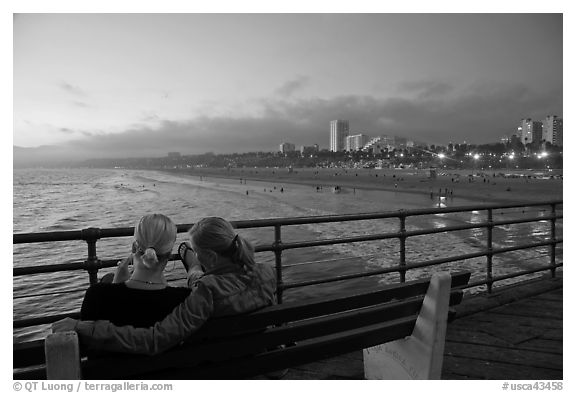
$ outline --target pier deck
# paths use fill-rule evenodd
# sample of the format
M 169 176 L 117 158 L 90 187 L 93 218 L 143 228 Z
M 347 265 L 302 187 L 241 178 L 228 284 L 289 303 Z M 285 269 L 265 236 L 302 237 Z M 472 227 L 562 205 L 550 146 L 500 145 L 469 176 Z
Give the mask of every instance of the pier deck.
M 562 276 L 552 279 L 535 280 L 496 291 L 492 295 L 471 297 L 465 300 L 457 310 L 457 319 L 448 325 L 442 379 L 537 380 L 563 380 L 563 299 Z M 363 379 L 362 351 L 358 351 L 341 356 L 289 369 L 283 379 Z

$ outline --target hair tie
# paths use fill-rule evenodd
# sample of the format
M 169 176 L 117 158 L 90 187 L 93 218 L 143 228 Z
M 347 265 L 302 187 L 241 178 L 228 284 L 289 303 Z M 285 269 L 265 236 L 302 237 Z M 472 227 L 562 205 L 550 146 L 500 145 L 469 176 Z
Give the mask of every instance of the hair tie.
M 233 257 L 238 249 L 238 234 L 236 234 L 233 239 L 229 246 L 226 249 L 218 253 L 224 256 L 231 257 Z
M 142 258 L 145 265 L 150 268 L 151 267 L 155 264 L 158 263 L 158 256 L 155 248 L 153 247 L 147 247 L 143 254 Z

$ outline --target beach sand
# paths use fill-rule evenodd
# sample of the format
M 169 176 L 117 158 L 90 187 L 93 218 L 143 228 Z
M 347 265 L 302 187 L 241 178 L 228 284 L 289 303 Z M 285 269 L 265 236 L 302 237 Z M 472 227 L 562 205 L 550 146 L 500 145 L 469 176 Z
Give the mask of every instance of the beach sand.
M 236 207 L 248 215 L 244 219 L 321 216 L 447 207 L 544 202 L 562 200 L 563 178 L 539 179 L 535 177 L 542 171 L 502 172 L 518 175 L 524 174 L 532 177 L 505 178 L 494 172 L 482 172 L 483 177 L 472 171 L 439 171 L 437 178 L 429 179 L 429 171 L 377 169 L 294 169 L 291 173 L 286 169 L 267 168 L 233 169 L 196 168 L 168 172 L 179 177 L 188 178 L 198 185 L 233 193 Z M 290 263 L 327 261 L 320 269 L 314 264 L 288 269 L 286 280 L 290 282 L 343 274 L 349 274 L 396 265 L 399 259 L 399 242 L 395 239 L 378 241 L 344 244 L 321 247 L 320 254 L 291 254 L 309 249 L 286 250 L 282 256 Z M 481 229 L 410 237 L 406 244 L 406 260 L 410 264 L 477 252 L 485 246 L 485 231 Z M 283 240 L 288 243 L 317 239 L 333 239 L 377 233 L 396 233 L 399 224 L 397 219 L 384 219 L 284 227 L 282 232 Z M 410 217 L 406 222 L 407 230 L 435 229 L 457 224 L 477 223 L 486 217 L 475 208 L 469 212 Z M 547 255 L 531 250 L 522 250 L 493 257 L 493 272 L 495 276 L 510 274 L 539 262 L 546 263 Z M 537 223 L 497 229 L 494 233 L 493 244 L 497 247 L 509 246 L 528 237 L 535 238 L 542 235 L 549 224 Z M 443 268 L 474 271 L 474 280 L 485 279 L 486 258 L 478 257 L 446 264 Z M 369 286 L 374 279 L 380 284 L 394 282 L 398 277 L 394 274 L 367 278 L 360 285 L 355 281 L 332 284 L 326 288 L 327 293 L 354 289 L 356 285 Z M 497 211 L 497 220 L 538 214 L 550 208 L 543 207 L 539 209 Z M 323 289 L 303 287 L 288 291 L 296 298 L 324 294 Z M 437 267 L 432 266 L 408 272 L 409 279 L 430 275 Z M 274 240 L 268 236 L 260 244 L 270 243 Z M 497 286 L 509 283 L 515 280 L 498 281 Z M 333 193 L 334 186 L 340 186 L 341 192 Z M 439 191 L 444 195 L 448 191 L 448 197 L 438 198 Z M 562 172 L 544 174 L 558 176 Z M 557 259 L 562 254 L 557 249 Z
M 268 182 L 279 188 L 291 184 L 296 184 L 333 189 L 337 185 L 344 192 L 353 192 L 357 190 L 382 190 L 410 194 L 433 195 L 437 197 L 439 193 L 450 197 L 467 199 L 472 202 L 491 203 L 509 203 L 558 200 L 563 199 L 563 180 L 556 175 L 562 175 L 562 171 L 549 172 L 539 171 L 508 171 L 504 170 L 488 171 L 456 170 L 438 171 L 436 178 L 430 178 L 429 170 L 405 169 L 398 170 L 390 169 L 336 169 L 296 168 L 291 171 L 285 168 L 258 168 L 246 169 L 193 168 L 182 170 L 172 170 L 168 172 L 200 177 L 204 179 L 219 178 L 237 180 L 239 185 L 253 181 Z M 525 177 L 507 178 L 498 175 L 501 173 Z M 549 179 L 537 178 L 538 175 L 556 176 Z

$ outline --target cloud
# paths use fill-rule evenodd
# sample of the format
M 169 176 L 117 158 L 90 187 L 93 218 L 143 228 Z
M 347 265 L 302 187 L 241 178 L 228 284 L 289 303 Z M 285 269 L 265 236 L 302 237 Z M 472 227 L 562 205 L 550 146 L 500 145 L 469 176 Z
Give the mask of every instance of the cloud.
M 80 87 L 73 85 L 65 81 L 63 81 L 59 83 L 59 87 L 66 91 L 67 92 L 72 94 L 81 96 L 85 96 L 87 94 Z
M 302 89 L 309 84 L 309 78 L 305 76 L 298 76 L 297 78 L 286 82 L 281 86 L 275 90 L 275 94 L 281 97 L 287 98 L 293 95 L 297 91 Z
M 349 119 L 351 133 L 363 133 L 371 136 L 386 135 L 395 135 L 426 143 L 445 144 L 449 142 L 494 143 L 515 131 L 520 120 L 525 117 L 541 119 L 550 114 L 562 115 L 562 91 L 536 92 L 526 86 L 500 85 L 474 85 L 463 91 L 439 97 L 421 96 L 410 99 L 404 97 L 384 98 L 350 95 L 327 99 L 319 98 L 290 100 L 274 98 L 260 100 L 261 110 L 258 116 L 207 116 L 181 121 L 160 121 L 150 125 L 137 125 L 118 134 L 84 133 L 85 137 L 68 143 L 67 148 L 76 154 L 83 152 L 83 158 L 98 157 L 125 157 L 164 156 L 170 151 L 178 151 L 184 154 L 198 154 L 210 151 L 220 153 L 276 150 L 279 143 L 283 141 L 294 143 L 298 146 L 318 144 L 323 148 L 329 147 L 329 121 L 336 119 Z
M 398 89 L 401 93 L 402 92 L 416 93 L 417 98 L 421 99 L 432 98 L 437 98 L 441 97 L 454 90 L 454 87 L 450 84 L 445 82 L 435 81 L 422 80 L 420 81 L 409 81 L 399 84 Z
M 71 134 L 75 133 L 75 131 L 71 129 L 67 128 L 59 128 L 58 130 L 59 132 L 67 134 Z
M 90 106 L 89 104 L 79 101 L 72 101 L 71 103 L 75 106 L 83 108 L 89 108 Z
M 140 120 L 144 122 L 156 122 L 160 120 L 160 118 L 158 114 L 154 112 L 150 111 L 144 111 L 141 116 Z

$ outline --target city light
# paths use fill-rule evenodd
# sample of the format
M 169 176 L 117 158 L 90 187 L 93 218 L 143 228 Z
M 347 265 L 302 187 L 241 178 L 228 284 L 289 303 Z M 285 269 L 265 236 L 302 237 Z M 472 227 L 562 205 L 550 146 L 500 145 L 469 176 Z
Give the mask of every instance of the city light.
M 548 155 L 549 154 L 545 151 L 541 153 L 541 157 L 547 157 Z
M 480 158 L 480 155 L 476 153 L 476 155 L 475 153 L 473 157 L 476 161 L 477 160 Z
M 445 158 L 445 154 L 441 153 L 439 153 L 438 156 L 438 158 L 442 159 Z

